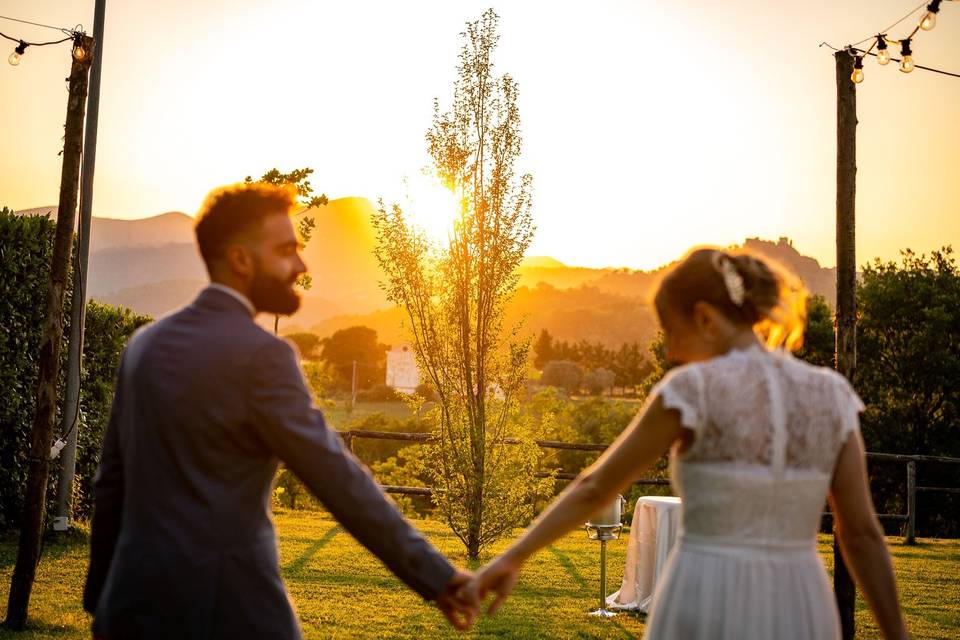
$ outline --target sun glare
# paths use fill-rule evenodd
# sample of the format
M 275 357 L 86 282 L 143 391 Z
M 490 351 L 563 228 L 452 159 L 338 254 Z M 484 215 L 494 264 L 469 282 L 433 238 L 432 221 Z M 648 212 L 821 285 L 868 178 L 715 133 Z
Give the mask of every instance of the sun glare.
M 407 195 L 403 207 L 411 222 L 425 233 L 433 243 L 446 243 L 459 211 L 459 202 L 456 194 L 431 177 L 419 174 L 407 181 Z

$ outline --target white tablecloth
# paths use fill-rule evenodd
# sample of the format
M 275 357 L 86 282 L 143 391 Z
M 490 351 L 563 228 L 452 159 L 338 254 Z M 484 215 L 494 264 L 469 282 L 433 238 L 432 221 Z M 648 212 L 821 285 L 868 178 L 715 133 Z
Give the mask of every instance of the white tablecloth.
M 680 525 L 681 499 L 674 497 L 645 496 L 639 498 L 634 512 L 629 539 L 623 580 L 620 590 L 607 597 L 608 608 L 631 609 L 647 612 L 651 604 L 655 585 L 664 568 L 669 553 L 674 543 Z

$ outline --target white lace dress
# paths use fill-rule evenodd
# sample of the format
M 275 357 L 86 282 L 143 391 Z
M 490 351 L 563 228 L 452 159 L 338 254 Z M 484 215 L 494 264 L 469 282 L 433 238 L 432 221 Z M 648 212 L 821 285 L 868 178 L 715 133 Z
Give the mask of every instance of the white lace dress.
M 858 415 L 864 406 L 846 379 L 831 369 L 814 367 L 782 351 L 770 352 L 758 345 L 672 370 L 652 392 L 662 395 L 665 406 L 680 411 L 682 424 L 696 434 L 689 450 L 671 457 L 672 483 L 683 500 L 682 529 L 655 594 L 646 634 L 647 639 L 840 639 L 840 623 L 831 586 L 816 549 L 816 536 L 838 453 L 851 432 L 858 429 Z

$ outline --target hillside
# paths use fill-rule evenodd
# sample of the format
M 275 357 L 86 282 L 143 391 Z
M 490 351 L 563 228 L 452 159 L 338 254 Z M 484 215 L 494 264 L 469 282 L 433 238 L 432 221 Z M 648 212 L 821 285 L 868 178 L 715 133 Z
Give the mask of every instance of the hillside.
M 655 319 L 648 305 L 653 289 L 667 267 L 649 271 L 569 266 L 550 256 L 528 256 L 519 268 L 520 286 L 507 311 L 508 326 L 523 322 L 524 330 L 535 334 L 544 328 L 559 339 L 569 341 L 587 340 L 616 346 L 625 341 L 648 341 L 655 333 Z M 294 316 L 281 319 L 280 328 L 287 331 L 308 329 L 324 336 L 347 326 L 362 324 L 376 329 L 384 342 L 394 344 L 406 339 L 400 325 L 403 314 L 389 305 L 378 284 L 383 276 L 374 255 L 376 239 L 371 220 L 373 205 L 364 198 L 340 198 L 308 213 L 317 221 L 313 236 L 303 253 L 314 280 L 312 288 L 304 293 L 303 307 Z M 174 212 L 137 220 L 93 218 L 88 295 L 105 302 L 128 306 L 139 312 L 157 316 L 178 308 L 191 300 L 207 281 L 206 271 L 194 245 L 192 217 Z M 822 268 L 814 259 L 802 255 L 786 237 L 771 241 L 748 237 L 742 246 L 775 260 L 797 273 L 812 292 L 824 295 L 832 305 L 835 299 L 835 270 Z M 18 212 L 30 216 L 55 211 L 56 207 L 44 207 Z M 272 319 L 263 318 L 263 323 L 272 327 Z

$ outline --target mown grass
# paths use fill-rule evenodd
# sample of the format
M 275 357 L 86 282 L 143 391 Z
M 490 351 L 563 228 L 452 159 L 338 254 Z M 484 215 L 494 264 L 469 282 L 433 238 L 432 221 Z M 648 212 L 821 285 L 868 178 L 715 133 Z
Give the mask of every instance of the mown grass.
M 475 630 L 463 637 L 449 630 L 441 614 L 415 596 L 324 513 L 284 512 L 277 514 L 283 573 L 299 614 L 306 638 L 548 638 L 569 639 L 642 637 L 644 618 L 627 613 L 610 620 L 597 620 L 585 614 L 597 606 L 599 594 L 598 545 L 581 532 L 574 532 L 531 560 L 514 595 L 495 618 L 481 620 Z M 890 542 L 906 617 L 914 638 L 960 638 L 960 541 L 923 540 L 909 548 L 893 537 Z M 86 541 L 82 535 L 46 545 L 33 594 L 29 629 L 21 634 L 0 629 L 0 638 L 44 639 L 89 637 L 89 618 L 79 607 L 87 554 Z M 457 564 L 466 564 L 462 546 L 444 525 L 429 520 L 416 523 Z M 16 550 L 16 539 L 0 540 L 0 599 L 5 603 Z M 609 592 L 619 587 L 626 548 L 626 539 L 609 543 Z M 858 638 L 879 637 L 869 613 L 859 599 L 857 612 Z M 830 537 L 822 536 L 819 546 L 828 568 L 832 569 Z
M 357 402 L 351 411 L 348 400 L 337 400 L 330 406 L 324 407 L 324 415 L 330 425 L 337 429 L 344 430 L 350 428 L 354 423 L 380 412 L 390 418 L 405 420 L 413 415 L 408 405 L 404 401 Z

